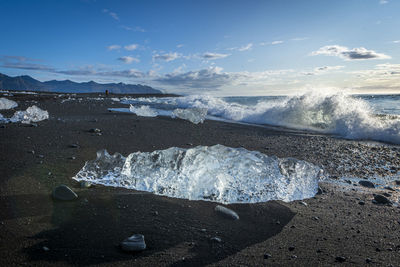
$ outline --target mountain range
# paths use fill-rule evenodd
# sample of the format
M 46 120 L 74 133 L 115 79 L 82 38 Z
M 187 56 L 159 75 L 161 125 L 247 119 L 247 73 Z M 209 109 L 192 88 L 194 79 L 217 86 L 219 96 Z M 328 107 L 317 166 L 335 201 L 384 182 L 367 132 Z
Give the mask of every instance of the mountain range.
M 138 84 L 112 83 L 102 84 L 92 81 L 79 83 L 68 80 L 59 81 L 55 80 L 41 82 L 27 75 L 12 77 L 0 73 L 0 90 L 10 90 L 51 92 L 68 93 L 86 93 L 105 92 L 107 89 L 110 93 L 123 94 L 162 94 L 161 91 L 148 86 Z

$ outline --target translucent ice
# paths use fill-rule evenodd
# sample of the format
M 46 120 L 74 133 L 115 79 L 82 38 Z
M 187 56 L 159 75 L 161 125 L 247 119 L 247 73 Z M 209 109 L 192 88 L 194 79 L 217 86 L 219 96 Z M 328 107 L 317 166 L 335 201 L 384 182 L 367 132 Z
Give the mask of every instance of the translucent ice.
M 0 98 L 0 110 L 12 109 L 18 106 L 18 104 L 14 101 L 10 100 L 6 98 Z
M 207 109 L 203 108 L 194 108 L 182 109 L 178 108 L 173 111 L 173 116 L 175 116 L 182 119 L 188 120 L 194 124 L 203 123 L 207 114 Z
M 49 115 L 47 111 L 41 109 L 34 105 L 30 107 L 28 107 L 26 111 L 16 111 L 12 117 L 10 118 L 5 118 L 2 116 L 0 116 L 0 122 L 4 123 L 11 122 L 20 122 L 25 123 L 38 122 L 49 118 Z
M 163 150 L 158 150 L 151 152 L 137 152 L 131 154 L 126 158 L 119 154 L 109 155 L 105 150 L 97 152 L 97 159 L 87 162 L 74 178 L 76 180 L 121 187 L 152 192 L 156 194 L 193 200 L 209 200 L 224 203 L 247 203 L 262 202 L 270 200 L 277 200 L 290 201 L 312 197 L 317 193 L 318 181 L 322 173 L 322 169 L 307 162 L 291 158 L 283 158 L 271 157 L 256 151 L 249 151 L 243 148 L 231 148 L 220 145 L 200 146 L 188 149 L 173 147 Z
M 142 106 L 138 107 L 131 105 L 130 106 L 129 110 L 133 113 L 134 113 L 138 116 L 151 117 L 155 117 L 158 115 L 157 111 L 153 109 L 148 106 Z

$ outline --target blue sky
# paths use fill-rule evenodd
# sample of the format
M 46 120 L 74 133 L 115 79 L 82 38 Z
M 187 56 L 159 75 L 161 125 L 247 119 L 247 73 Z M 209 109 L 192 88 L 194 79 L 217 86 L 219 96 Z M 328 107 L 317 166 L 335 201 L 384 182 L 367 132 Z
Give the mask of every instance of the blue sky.
M 232 0 L 228 1 L 123 1 L 79 0 L 38 1 L 0 0 L 0 29 L 2 33 L 0 44 L 0 72 L 11 76 L 28 75 L 43 81 L 52 79 L 82 81 L 141 83 L 171 92 L 187 94 L 204 93 L 219 95 L 269 95 L 297 93 L 309 89 L 324 90 L 328 88 L 333 90 L 350 89 L 357 93 L 400 93 L 400 0 L 301 1 L 297 0 L 243 1 Z

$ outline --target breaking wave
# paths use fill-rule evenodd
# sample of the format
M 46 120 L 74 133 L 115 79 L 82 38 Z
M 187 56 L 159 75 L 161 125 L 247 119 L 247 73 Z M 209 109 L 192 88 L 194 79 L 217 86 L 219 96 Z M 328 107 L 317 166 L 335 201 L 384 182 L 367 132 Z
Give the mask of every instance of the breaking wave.
M 322 170 L 310 163 L 292 158 L 281 158 L 266 155 L 256 151 L 249 151 L 243 148 L 232 148 L 220 145 L 212 146 L 199 146 L 187 149 L 175 147 L 151 152 L 137 152 L 131 154 L 126 158 L 119 154 L 110 155 L 104 150 L 98 152 L 95 160 L 86 162 L 84 166 L 73 179 L 81 181 L 87 181 L 100 184 L 152 192 L 156 194 L 193 200 L 207 200 L 225 203 L 249 203 L 262 202 L 270 200 L 278 200 L 289 201 L 313 197 L 317 192 L 319 180 L 322 176 Z
M 257 124 L 280 126 L 294 129 L 307 130 L 338 135 L 345 138 L 352 139 L 365 139 L 389 142 L 400 144 L 400 116 L 392 114 L 378 114 L 368 102 L 360 98 L 344 93 L 327 94 L 310 92 L 302 95 L 283 97 L 260 98 L 254 103 L 239 102 L 210 96 L 190 96 L 175 98 L 159 98 L 128 100 L 122 101 L 126 103 L 140 103 L 150 105 L 157 105 L 162 108 L 173 106 L 179 108 L 199 108 L 207 110 L 208 118 L 216 117 L 230 121 Z

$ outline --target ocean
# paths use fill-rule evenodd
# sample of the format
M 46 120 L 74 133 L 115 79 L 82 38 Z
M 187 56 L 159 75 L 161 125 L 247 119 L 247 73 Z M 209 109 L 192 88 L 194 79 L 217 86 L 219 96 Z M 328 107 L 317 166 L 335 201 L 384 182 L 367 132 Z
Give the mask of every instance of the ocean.
M 317 133 L 330 134 L 349 139 L 382 141 L 396 144 L 400 144 L 400 95 L 355 95 L 344 93 L 324 93 L 315 91 L 293 96 L 247 96 L 217 97 L 206 95 L 195 95 L 179 97 L 123 99 L 120 103 L 131 104 L 133 108 L 151 110 L 152 114 L 167 115 L 175 109 L 182 109 L 186 110 L 197 109 L 205 110 L 207 115 L 205 119 L 220 120 L 236 123 L 244 123 L 268 126 L 274 126 Z

